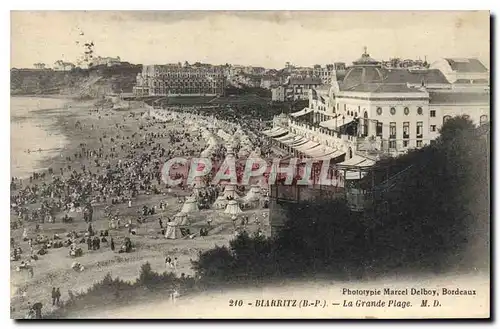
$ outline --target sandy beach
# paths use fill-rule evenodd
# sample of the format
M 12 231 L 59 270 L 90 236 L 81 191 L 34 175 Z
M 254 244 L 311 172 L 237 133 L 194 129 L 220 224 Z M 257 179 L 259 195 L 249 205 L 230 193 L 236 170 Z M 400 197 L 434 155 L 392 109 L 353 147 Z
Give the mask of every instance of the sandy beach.
M 168 204 L 167 208 L 147 217 L 147 221 L 136 228 L 136 235 L 132 237 L 135 250 L 129 253 L 119 253 L 103 243 L 99 250 L 87 251 L 87 245 L 81 242 L 78 246 L 84 250 L 83 256 L 76 259 L 69 256 L 68 248 L 48 249 L 48 253 L 39 257 L 37 261 L 33 262 L 34 274 L 32 279 L 27 271 L 15 271 L 20 261 L 11 261 L 11 318 L 21 318 L 27 313 L 27 302 L 42 302 L 44 306 L 43 313 L 47 313 L 54 309 L 51 302 L 51 287 L 59 287 L 64 301 L 68 296 L 68 290 L 75 292 L 84 290 L 109 273 L 114 277 L 118 276 L 125 280 L 135 280 L 139 274 L 140 266 L 146 262 L 150 263 L 154 271 L 162 272 L 168 270 L 165 265 L 165 256 L 178 257 L 177 274 L 192 275 L 191 260 L 197 259 L 198 252 L 225 244 L 234 236 L 234 228 L 231 219 L 216 210 L 204 210 L 190 215 L 191 227 L 196 230 L 205 225 L 207 217 L 213 218 L 213 228 L 208 236 L 185 239 L 168 240 L 159 234 L 160 228 L 157 220 L 173 216 L 182 208 L 174 193 L 167 193 L 167 188 L 162 184 L 158 184 L 159 194 L 139 194 L 133 199 L 131 207 L 127 207 L 127 202 L 111 206 L 124 223 L 130 220 L 135 223 L 143 206 L 152 207 L 158 206 L 161 201 Z M 88 112 L 94 108 L 93 102 L 71 102 L 57 110 L 38 111 L 36 115 L 51 116 L 52 123 L 50 131 L 64 136 L 67 140 L 52 156 L 40 160 L 39 167 L 44 168 L 51 168 L 58 173 L 61 168 L 65 168 L 67 177 L 70 165 L 72 169 L 78 169 L 83 165 L 93 172 L 99 170 L 91 160 L 73 157 L 84 143 L 88 149 L 96 149 L 101 146 L 107 153 L 113 147 L 117 146 L 117 140 L 140 141 L 145 133 L 167 133 L 179 128 L 182 122 L 174 122 L 155 124 L 140 115 L 147 110 L 138 104 L 126 111 L 101 110 L 97 112 Z M 23 251 L 22 260 L 28 259 L 30 246 L 21 238 L 25 227 L 29 236 L 34 237 L 38 232 L 48 237 L 58 233 L 63 238 L 69 231 L 85 232 L 88 224 L 82 219 L 82 214 L 77 212 L 69 214 L 74 217 L 73 223 L 62 223 L 60 219 L 63 212 L 56 215 L 55 223 L 44 222 L 37 233 L 35 221 L 24 222 L 22 227 L 11 230 L 11 237 Z M 109 229 L 109 222 L 104 210 L 110 203 L 98 202 L 93 205 L 93 227 L 96 232 Z M 110 236 L 114 238 L 118 247 L 128 233 L 126 227 L 110 231 Z M 167 149 L 178 149 L 183 142 L 171 144 L 167 138 L 159 138 L 155 141 Z M 84 272 L 77 272 L 70 267 L 75 260 L 85 266 Z M 268 209 L 258 209 L 245 211 L 248 216 L 259 216 Z M 116 157 L 112 161 L 116 161 L 127 152 L 118 150 Z M 188 191 L 174 190 L 178 196 L 189 195 Z M 18 216 L 11 211 L 11 223 L 18 221 Z M 28 185 L 28 180 L 24 179 L 23 186 Z M 197 150 L 202 149 L 202 145 L 196 145 Z M 109 136 L 116 136 L 114 142 Z M 44 184 L 36 180 L 32 183 Z M 145 128 L 138 131 L 139 125 Z

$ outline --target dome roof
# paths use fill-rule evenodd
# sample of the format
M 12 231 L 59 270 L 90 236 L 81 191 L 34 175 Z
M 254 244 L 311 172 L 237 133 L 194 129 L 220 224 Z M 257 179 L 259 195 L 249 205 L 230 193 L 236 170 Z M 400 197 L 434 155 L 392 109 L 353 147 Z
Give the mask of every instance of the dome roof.
M 362 84 L 377 83 L 381 83 L 386 78 L 387 74 L 386 70 L 382 67 L 380 62 L 370 57 L 370 56 L 367 52 L 367 48 L 365 47 L 361 58 L 353 62 L 353 66 L 348 69 L 346 73 L 341 87 L 343 90 L 347 90 L 351 88 Z
M 385 69 L 375 66 L 354 66 L 349 69 L 346 74 L 343 81 L 342 86 L 344 90 L 348 89 L 361 84 L 374 83 L 381 83 L 385 80 L 386 74 Z
M 357 60 L 352 63 L 355 65 L 380 65 L 381 63 L 381 62 L 374 59 L 370 57 L 371 56 L 367 53 L 367 49 L 365 46 L 364 51 L 364 52 L 361 57 Z

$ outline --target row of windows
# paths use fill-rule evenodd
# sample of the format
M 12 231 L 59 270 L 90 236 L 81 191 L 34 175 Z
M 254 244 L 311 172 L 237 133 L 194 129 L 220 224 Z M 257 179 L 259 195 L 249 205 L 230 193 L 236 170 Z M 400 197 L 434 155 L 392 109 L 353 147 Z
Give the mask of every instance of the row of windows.
M 410 122 L 403 122 L 403 138 L 407 140 L 410 136 Z M 416 124 L 416 137 L 418 138 L 422 138 L 423 136 L 423 122 L 419 120 Z M 389 138 L 392 139 L 396 139 L 396 122 L 390 122 L 389 130 Z
M 182 73 L 171 73 L 155 72 L 156 77 L 157 76 L 174 77 L 204 77 L 208 76 L 215 77 L 222 77 L 223 75 L 224 74 L 210 73 L 192 73 L 188 72 Z M 150 74 L 145 74 L 148 75 Z
M 390 142 L 389 140 L 389 149 L 396 149 L 396 142 L 395 140 L 391 140 Z M 416 146 L 417 148 L 421 148 L 423 145 L 423 141 L 421 140 L 417 140 L 416 142 Z M 407 140 L 403 141 L 403 147 L 405 147 L 405 148 L 409 146 L 409 141 L 405 141 Z
M 482 125 L 488 122 L 488 120 L 489 120 L 487 115 L 481 115 L 480 118 L 480 125 Z M 447 115 L 443 117 L 443 123 L 444 123 L 448 120 L 452 118 L 452 117 L 453 116 Z M 469 119 L 470 119 L 470 116 L 468 115 L 463 115 L 464 118 Z
M 347 111 L 347 107 L 345 103 L 344 105 L 344 111 L 346 111 L 348 115 L 352 116 L 357 117 L 358 113 L 358 112 L 351 111 Z M 377 107 L 376 111 L 378 116 L 379 115 L 383 115 L 383 111 L 382 107 Z M 390 107 L 390 114 L 392 115 L 396 115 L 397 111 L 395 107 Z M 406 115 L 410 115 L 410 111 L 409 107 L 405 107 L 402 112 Z M 417 110 L 417 114 L 422 115 L 423 111 L 422 107 L 418 107 Z M 358 111 L 361 112 L 361 108 L 362 107 L 358 106 Z M 436 111 L 431 111 L 431 117 L 433 112 L 435 117 L 435 112 Z M 339 105 L 337 102 L 337 109 Z M 367 115 L 364 116 L 367 117 Z
M 166 84 L 155 83 L 151 86 L 155 87 L 174 88 L 222 88 L 223 86 L 224 85 L 216 84 L 208 84 L 194 83 L 196 84 L 191 83 L 187 83 L 183 84 L 176 83 Z
M 210 94 L 216 93 L 221 90 L 213 89 L 206 89 L 208 88 L 198 89 L 185 88 L 179 89 L 171 89 L 155 88 L 154 91 L 155 94 L 162 94 L 171 93 L 175 94 L 190 93 L 196 94 L 203 93 L 212 93 Z
M 221 85 L 210 83 L 154 83 L 153 86 L 156 87 L 156 86 L 161 87 L 165 86 L 166 87 L 214 87 L 223 86 Z
M 481 115 L 480 118 L 480 125 L 483 125 L 487 123 L 488 121 L 488 116 L 486 115 Z M 437 126 L 435 125 L 430 125 L 430 131 L 432 132 L 436 132 L 437 130 Z M 443 117 L 443 122 L 444 124 L 447 120 L 451 119 L 451 116 L 447 115 L 448 116 Z M 464 115 L 464 117 L 468 119 L 469 117 L 468 115 Z
M 225 81 L 221 79 L 213 79 L 202 77 L 203 78 L 195 79 L 186 78 L 172 79 L 167 78 L 151 79 L 141 79 L 143 80 L 157 82 L 169 82 L 173 83 L 178 82 L 197 82 L 199 83 L 204 82 L 208 82 L 212 83 L 213 82 L 220 83 Z
M 480 125 L 484 124 L 489 121 L 488 120 L 488 116 L 483 114 L 480 118 Z M 346 103 L 345 105 L 344 103 L 344 109 L 347 113 L 347 115 L 356 117 L 358 116 L 358 112 L 350 111 L 346 111 Z M 436 110 L 430 110 L 430 117 L 436 117 Z M 417 114 L 422 115 L 424 110 L 420 107 L 418 107 L 417 110 Z M 377 110 L 377 114 L 380 115 L 383 113 L 382 108 L 378 106 Z M 393 106 L 390 109 L 391 114 L 394 115 L 396 114 L 396 110 Z M 410 111 L 408 107 L 404 107 L 404 112 L 407 116 L 408 115 Z M 443 124 L 447 120 L 451 118 L 452 117 L 448 115 L 443 118 Z M 470 119 L 470 115 L 463 115 L 466 119 Z M 361 109 L 359 105 L 357 110 L 361 111 Z M 367 113 L 366 111 L 364 117 L 367 118 Z M 337 106 L 339 105 L 337 102 Z
M 390 114 L 392 115 L 396 115 L 397 112 L 396 107 L 390 107 Z M 404 107 L 403 112 L 405 115 L 409 115 L 410 113 L 410 108 L 408 107 Z M 377 115 L 381 115 L 383 114 L 383 110 L 382 107 L 377 107 L 377 111 L 376 109 Z M 422 115 L 423 114 L 423 110 L 422 107 L 418 107 L 417 109 L 417 113 L 418 115 Z

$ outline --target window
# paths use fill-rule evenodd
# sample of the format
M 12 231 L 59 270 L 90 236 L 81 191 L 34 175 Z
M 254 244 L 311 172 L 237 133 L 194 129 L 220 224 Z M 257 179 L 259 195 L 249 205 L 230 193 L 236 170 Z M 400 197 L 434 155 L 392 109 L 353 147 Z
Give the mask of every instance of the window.
M 437 131 L 436 130 L 436 125 L 431 125 L 430 127 L 430 131 L 433 132 Z
M 422 146 L 422 140 L 417 140 L 416 143 L 417 148 L 421 148 Z
M 383 133 L 383 127 L 382 122 L 377 122 L 376 129 L 376 135 L 382 137 Z
M 431 110 L 430 113 L 430 117 L 436 117 L 436 111 L 435 110 Z
M 418 107 L 417 112 L 420 116 L 421 115 L 423 114 L 423 109 L 420 107 Z
M 418 123 L 417 121 L 417 128 L 416 130 L 417 138 L 422 138 L 423 132 L 423 122 L 419 121 Z
M 395 140 L 391 140 L 390 142 L 389 140 L 389 148 L 392 149 L 396 149 L 396 142 Z
M 394 115 L 396 114 L 396 109 L 393 107 L 391 107 L 390 112 L 393 116 Z
M 444 116 L 443 119 L 443 124 L 447 122 L 445 121 L 448 121 L 450 118 L 451 120 L 451 116 L 447 115 L 448 116 Z
M 409 109 L 410 108 L 406 107 L 404 109 L 404 114 L 407 115 L 409 114 Z
M 409 134 L 410 124 L 409 122 L 403 122 L 403 138 L 409 138 Z
M 379 107 L 377 109 L 377 114 L 380 115 L 382 114 L 382 109 L 383 108 Z
M 408 147 L 409 141 L 405 140 L 403 142 L 403 147 Z
M 390 125 L 390 134 L 389 138 L 391 139 L 395 139 L 396 137 L 396 122 L 391 122 Z
M 487 123 L 488 121 L 488 116 L 486 115 L 481 115 L 480 118 L 480 125 L 483 125 Z

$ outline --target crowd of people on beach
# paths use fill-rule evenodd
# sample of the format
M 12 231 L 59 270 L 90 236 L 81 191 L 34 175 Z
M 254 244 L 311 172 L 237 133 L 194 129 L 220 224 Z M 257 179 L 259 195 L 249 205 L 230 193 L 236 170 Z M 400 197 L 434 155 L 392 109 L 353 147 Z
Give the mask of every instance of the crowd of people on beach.
M 85 249 L 89 252 L 100 251 L 103 243 L 113 252 L 130 252 L 135 247 L 132 238 L 136 233 L 135 228 L 146 222 L 149 216 L 154 215 L 156 206 L 151 208 L 145 206 L 139 210 L 136 223 L 129 221 L 126 225 L 128 233 L 114 230 L 120 227 L 120 205 L 130 208 L 139 195 L 159 195 L 169 193 L 177 195 L 173 189 L 186 189 L 190 186 L 163 186 L 161 168 L 164 162 L 173 157 L 187 157 L 198 156 L 206 147 L 206 142 L 199 132 L 193 132 L 186 120 L 203 122 L 209 125 L 216 121 L 218 129 L 224 129 L 230 136 L 244 129 L 253 144 L 266 156 L 274 154 L 266 139 L 258 135 L 261 125 L 257 120 L 244 120 L 227 111 L 214 110 L 209 117 L 202 111 L 194 107 L 190 109 L 171 108 L 166 110 L 177 113 L 176 128 L 168 130 L 164 121 L 148 118 L 147 113 L 131 116 L 123 115 L 123 120 L 137 120 L 139 125 L 137 131 L 129 132 L 126 125 L 118 123 L 109 129 L 98 130 L 95 126 L 90 127 L 92 137 L 99 134 L 92 144 L 80 143 L 74 153 L 65 157 L 65 165 L 50 167 L 47 171 L 33 173 L 28 179 L 11 177 L 11 230 L 23 229 L 21 241 L 11 240 L 11 260 L 20 262 L 19 269 L 28 269 L 32 278 L 34 263 L 51 248 L 67 247 L 71 257 L 81 256 Z M 65 236 L 44 234 L 44 227 L 56 222 L 72 223 L 79 215 L 89 225 L 85 232 L 68 231 Z M 195 195 L 202 209 L 209 208 L 223 191 L 222 186 L 209 186 Z M 106 229 L 96 230 L 93 224 L 96 220 L 94 213 L 96 207 L 104 208 L 104 214 L 110 225 Z M 213 161 L 222 161 L 228 152 L 222 141 L 211 155 Z M 58 288 L 52 295 L 53 305 L 60 305 L 61 294 Z M 177 268 L 177 257 L 172 260 L 166 261 L 167 267 Z M 74 129 L 85 129 L 84 123 L 76 122 Z M 23 252 L 21 244 L 28 242 L 29 252 Z M 206 236 L 209 229 L 203 228 L 198 235 Z M 101 118 L 102 111 L 96 110 L 91 113 Z M 31 306 L 29 311 L 38 316 L 37 309 Z M 118 240 L 124 242 L 119 248 L 114 247 Z M 159 207 L 162 211 L 168 207 L 162 202 Z M 164 224 L 160 218 L 159 225 L 163 230 Z M 78 244 L 86 244 L 87 248 L 80 248 Z M 79 264 L 78 269 L 83 271 L 83 266 Z M 78 163 L 80 167 L 70 165 Z

